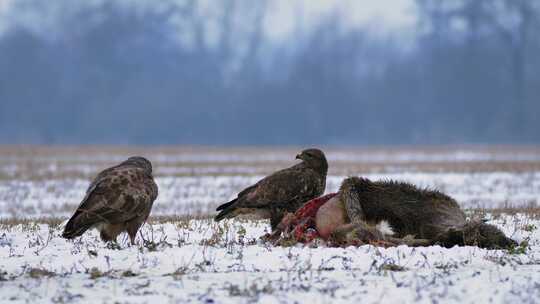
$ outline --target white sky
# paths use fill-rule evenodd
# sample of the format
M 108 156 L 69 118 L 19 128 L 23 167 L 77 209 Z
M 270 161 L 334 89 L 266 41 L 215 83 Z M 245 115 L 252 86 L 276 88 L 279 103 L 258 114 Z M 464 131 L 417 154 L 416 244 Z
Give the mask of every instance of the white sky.
M 268 0 L 267 15 L 264 20 L 264 24 L 267 37 L 273 40 L 280 40 L 287 37 L 292 31 L 297 30 L 299 26 L 308 28 L 322 16 L 336 12 L 345 18 L 343 25 L 354 27 L 361 26 L 370 26 L 370 28 L 385 31 L 391 31 L 405 28 L 413 26 L 416 20 L 414 0 L 343 0 L 339 1 L 327 0 Z M 9 5 L 14 0 L 0 0 L 0 32 L 4 29 L 5 23 L 2 17 L 9 9 Z M 147 0 L 136 0 L 135 2 L 143 3 Z M 146 4 L 152 5 L 152 2 Z
M 299 0 L 295 1 L 287 0 L 270 0 L 269 5 L 271 9 L 268 11 L 269 15 L 265 21 L 265 26 L 267 33 L 270 38 L 278 39 L 283 38 L 297 27 L 299 23 L 308 27 L 320 17 L 333 12 L 337 12 L 346 19 L 344 23 L 354 27 L 357 26 L 365 26 L 376 27 L 377 29 L 389 31 L 414 26 L 416 22 L 415 8 L 413 0 L 344 0 L 340 1 L 324 0 Z
M 9 3 L 9 0 L 0 0 L 0 12 L 1 12 L 5 9 L 6 9 Z
M 10 0 L 0 0 L 0 33 L 4 30 L 5 24 L 5 20 L 1 20 L 4 18 L 2 18 L 4 13 L 8 8 Z

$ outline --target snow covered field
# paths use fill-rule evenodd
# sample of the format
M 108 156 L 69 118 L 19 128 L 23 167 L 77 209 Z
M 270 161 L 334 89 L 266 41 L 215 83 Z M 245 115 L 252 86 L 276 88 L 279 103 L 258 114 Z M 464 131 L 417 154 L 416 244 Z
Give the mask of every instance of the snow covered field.
M 499 302 L 514 303 L 537 303 L 540 298 L 540 221 L 524 216 L 503 216 L 493 221 L 516 240 L 529 240 L 529 247 L 522 248 L 523 252 L 489 251 L 472 247 L 445 249 L 437 246 L 425 248 L 411 248 L 403 246 L 387 249 L 370 246 L 340 248 L 272 247 L 257 240 L 268 228 L 266 223 L 231 221 L 218 225 L 209 220 L 180 221 L 173 223 L 146 225 L 142 232 L 145 241 L 140 240 L 139 246 L 129 247 L 125 238 L 120 249 L 106 248 L 94 231 L 73 242 L 69 242 L 59 237 L 60 228 L 41 224 L 26 224 L 0 228 L 0 302 L 11 300 L 15 303 L 40 302 L 177 303 L 194 302 L 217 303 L 253 302 L 276 303 L 409 303 L 450 302 L 473 303 Z
M 453 196 L 471 214 L 480 212 L 476 208 L 505 208 L 510 214 L 501 214 L 501 210 L 487 211 L 488 218 L 512 238 L 529 243 L 512 251 L 491 251 L 470 247 L 445 249 L 437 246 L 425 248 L 363 246 L 358 248 L 294 247 L 272 247 L 258 239 L 270 229 L 265 221 L 229 221 L 218 225 L 208 219 L 192 220 L 182 218 L 192 215 L 209 216 L 217 205 L 229 199 L 240 190 L 271 171 L 294 163 L 295 149 L 274 150 L 262 153 L 257 149 L 240 149 L 203 151 L 199 149 L 129 150 L 124 149 L 54 148 L 46 149 L 0 148 L 0 302 L 90 303 L 95 302 L 120 303 L 233 303 L 238 302 L 297 303 L 412 303 L 450 302 L 471 303 L 540 303 L 540 155 L 537 149 L 481 149 L 369 150 L 335 149 L 328 152 L 330 168 L 326 192 L 335 191 L 345 176 L 360 175 L 375 179 L 392 179 L 407 180 L 420 186 L 437 188 Z M 153 160 L 160 192 L 152 214 L 170 217 L 156 218 L 142 229 L 138 246 L 130 247 L 125 236 L 117 249 L 101 243 L 95 230 L 74 241 L 67 241 L 59 237 L 62 228 L 59 222 L 68 217 L 82 198 L 90 178 L 99 170 L 123 159 L 129 154 L 143 154 Z M 509 207 L 519 208 L 516 215 Z
M 393 179 L 407 181 L 423 187 L 435 188 L 445 192 L 454 197 L 465 208 L 498 208 L 507 206 L 520 207 L 539 205 L 540 201 L 540 172 L 501 172 L 453 173 L 423 172 L 379 173 L 362 174 L 359 172 L 355 175 L 361 175 L 374 180 L 381 179 Z M 200 215 L 212 214 L 214 209 L 221 203 L 226 202 L 242 189 L 259 180 L 263 176 L 227 175 L 216 176 L 206 175 L 196 176 L 162 176 L 156 178 L 159 188 L 159 196 L 154 205 L 153 215 Z M 25 180 L 0 180 L 0 218 L 21 217 L 68 217 L 82 199 L 89 183 L 88 179 L 73 179 Z M 335 175 L 327 177 L 327 192 L 336 192 L 346 175 Z

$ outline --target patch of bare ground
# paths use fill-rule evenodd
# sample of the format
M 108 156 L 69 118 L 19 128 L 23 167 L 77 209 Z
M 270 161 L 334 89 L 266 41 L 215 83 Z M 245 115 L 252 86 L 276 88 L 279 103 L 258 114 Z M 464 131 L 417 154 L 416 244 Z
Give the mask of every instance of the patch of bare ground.
M 149 217 L 148 222 L 148 223 L 153 224 L 176 223 L 183 222 L 187 222 L 193 220 L 213 220 L 213 215 L 209 215 L 209 214 L 204 215 L 200 214 L 202 215 L 175 215 L 155 216 Z
M 136 247 L 130 245 L 127 237 L 120 237 L 118 243 L 103 244 L 94 230 L 73 241 L 58 240 L 62 226 L 48 227 L 40 224 L 58 223 L 66 219 L 14 219 L 5 225 L 22 225 L 9 230 L 0 225 L 0 247 L 4 255 L 0 262 L 0 302 L 14 299 L 20 302 L 76 303 L 80 299 L 84 302 L 139 301 L 135 296 L 144 296 L 140 301 L 161 303 L 165 299 L 179 298 L 179 302 L 213 302 L 217 299 L 228 299 L 227 303 L 244 302 L 263 302 L 274 299 L 289 302 L 301 302 L 312 299 L 322 299 L 336 303 L 365 302 L 380 302 L 382 289 L 386 298 L 396 298 L 408 302 L 446 302 L 450 301 L 497 302 L 526 302 L 507 297 L 517 295 L 537 297 L 538 265 L 538 221 L 526 219 L 521 213 L 537 214 L 539 210 L 531 208 L 504 208 L 517 216 L 505 216 L 501 207 L 501 219 L 492 221 L 514 237 L 522 241 L 520 246 L 508 251 L 487 251 L 472 247 L 448 248 L 433 246 L 418 248 L 395 247 L 387 248 L 369 246 L 333 248 L 317 245 L 306 247 L 274 247 L 257 241 L 267 230 L 266 223 L 247 220 L 237 220 L 214 223 L 210 215 L 184 216 L 153 216 L 141 230 Z M 489 215 L 490 209 L 472 209 L 467 212 Z M 479 287 L 471 291 L 470 286 Z
M 19 225 L 28 226 L 39 224 L 45 224 L 53 228 L 56 228 L 60 226 L 62 222 L 66 220 L 65 218 L 51 217 L 28 218 L 14 217 L 8 218 L 0 218 L 0 230 L 8 228 Z
M 52 228 L 61 227 L 59 226 L 69 218 L 55 217 L 42 217 L 34 218 L 12 217 L 9 218 L 0 218 L 0 230 L 9 228 L 15 226 L 21 225 L 26 226 L 30 226 L 42 224 L 48 225 Z M 151 225 L 160 224 L 170 223 L 177 224 L 187 223 L 193 220 L 198 220 L 213 221 L 213 215 L 168 215 L 166 216 L 153 216 L 149 217 L 147 223 Z
M 90 178 L 103 168 L 113 165 L 132 155 L 140 155 L 148 157 L 154 164 L 156 176 L 193 176 L 202 174 L 215 176 L 230 175 L 264 175 L 295 162 L 294 157 L 302 147 L 196 147 L 192 146 L 150 147 L 103 146 L 0 146 L 0 180 L 15 179 L 37 180 L 55 178 Z M 540 147 L 534 146 L 450 146 L 428 147 L 424 146 L 406 147 L 381 147 L 322 147 L 326 153 L 330 164 L 329 175 L 345 175 L 361 173 L 417 172 L 523 172 L 540 171 Z
M 494 208 L 490 209 L 486 208 L 468 209 L 465 210 L 466 214 L 472 218 L 484 218 L 488 216 L 496 219 L 506 215 L 511 216 L 520 215 L 526 218 L 536 219 L 540 219 L 540 207 L 536 206 L 530 206 L 526 207 L 510 207 Z M 45 224 L 54 228 L 58 227 L 69 218 L 61 217 L 43 217 L 33 218 L 11 217 L 9 218 L 0 219 L 0 229 L 20 225 L 28 225 Z M 194 215 L 162 215 L 150 216 L 147 223 L 151 225 L 172 223 L 177 225 L 188 222 L 193 220 L 213 222 L 214 214 L 196 214 Z M 250 219 L 237 219 L 236 222 L 250 222 Z
M 540 207 L 535 205 L 523 207 L 505 207 L 489 209 L 482 208 L 476 209 L 468 209 L 467 213 L 473 217 L 483 217 L 489 215 L 495 218 L 499 218 L 506 215 L 513 216 L 519 214 L 523 215 L 528 218 L 536 219 L 540 219 Z

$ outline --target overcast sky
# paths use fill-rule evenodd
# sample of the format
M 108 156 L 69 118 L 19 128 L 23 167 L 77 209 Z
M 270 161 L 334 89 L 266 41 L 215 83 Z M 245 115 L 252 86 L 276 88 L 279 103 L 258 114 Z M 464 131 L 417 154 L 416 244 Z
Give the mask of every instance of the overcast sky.
M 392 31 L 409 28 L 415 24 L 416 18 L 414 0 L 345 0 L 341 1 L 323 0 L 269 0 L 264 23 L 267 37 L 274 41 L 283 39 L 300 25 L 308 28 L 322 16 L 336 12 L 345 19 L 344 25 L 353 27 L 362 26 L 367 26 L 378 31 Z M 56 13 L 54 8 L 48 6 L 40 10 L 44 14 L 38 15 L 17 16 L 18 20 L 39 31 L 46 28 L 52 14 Z M 0 0 L 0 31 L 3 30 L 10 18 L 10 5 L 15 0 Z M 149 0 L 118 0 L 119 2 L 130 3 L 138 2 L 144 6 L 156 6 L 156 2 Z M 212 7 L 212 1 L 201 0 L 200 5 L 208 7 Z M 88 0 L 96 3 L 104 0 Z
M 269 14 L 265 26 L 269 37 L 278 39 L 284 37 L 293 30 L 300 15 L 307 26 L 325 14 L 333 11 L 337 12 L 346 19 L 345 24 L 352 26 L 370 26 L 385 30 L 394 30 L 406 28 L 414 25 L 416 23 L 414 1 L 410 0 L 346 0 L 342 1 L 322 0 L 301 0 L 297 1 L 283 0 L 271 0 Z

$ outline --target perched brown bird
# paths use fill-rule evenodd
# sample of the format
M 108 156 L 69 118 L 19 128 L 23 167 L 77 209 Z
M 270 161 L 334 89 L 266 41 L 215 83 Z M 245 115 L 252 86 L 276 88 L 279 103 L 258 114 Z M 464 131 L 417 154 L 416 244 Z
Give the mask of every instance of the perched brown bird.
M 116 241 L 117 236 L 126 230 L 133 245 L 138 230 L 149 216 L 152 206 L 158 194 L 158 188 L 153 179 L 151 162 L 142 157 L 132 157 L 116 166 L 106 169 L 98 174 L 87 190 L 86 195 L 77 209 L 66 225 L 62 237 L 70 239 L 80 236 L 87 230 L 91 228 L 97 228 L 100 232 L 100 236 L 103 241 Z
M 215 217 L 215 221 L 219 221 L 225 218 L 231 218 L 241 215 L 249 215 L 259 218 L 270 218 L 272 230 L 279 224 L 285 212 L 293 212 L 300 207 L 307 201 L 319 196 L 324 192 L 326 184 L 326 178 L 328 167 L 327 161 L 323 152 L 318 149 L 308 149 L 301 152 L 296 158 L 303 161 L 289 168 L 278 171 L 266 177 L 255 184 L 241 191 L 234 200 L 219 206 L 216 210 L 221 212 Z

